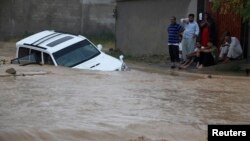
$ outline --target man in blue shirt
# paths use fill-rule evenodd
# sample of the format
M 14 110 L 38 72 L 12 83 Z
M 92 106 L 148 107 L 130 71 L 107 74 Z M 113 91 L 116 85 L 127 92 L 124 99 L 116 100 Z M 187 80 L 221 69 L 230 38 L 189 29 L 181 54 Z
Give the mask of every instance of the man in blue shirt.
M 182 26 L 176 23 L 176 17 L 172 16 L 170 20 L 171 20 L 171 22 L 168 28 L 168 40 L 169 52 L 171 60 L 171 68 L 175 68 L 176 67 L 176 63 L 179 63 L 179 49 L 180 37 L 179 39 L 180 34 L 183 30 Z
M 199 32 L 199 27 L 196 21 L 194 21 L 194 14 L 189 14 L 188 19 L 181 19 L 181 23 L 183 24 L 185 30 L 184 30 L 182 42 L 182 49 L 183 59 L 184 61 L 188 61 L 186 55 L 194 51 L 196 40 L 197 36 L 198 37 L 200 30 Z

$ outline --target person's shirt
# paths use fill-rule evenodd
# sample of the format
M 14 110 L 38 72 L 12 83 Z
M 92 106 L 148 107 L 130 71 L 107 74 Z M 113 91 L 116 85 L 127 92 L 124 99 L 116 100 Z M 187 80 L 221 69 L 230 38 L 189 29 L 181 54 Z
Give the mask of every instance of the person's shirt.
M 198 36 L 200 31 L 199 27 L 196 21 L 194 21 L 190 23 L 191 22 L 186 22 L 183 20 L 180 21 L 182 22 L 185 29 L 183 35 L 184 40 L 185 39 L 188 39 L 193 38 L 194 35 Z
M 168 45 L 174 45 L 178 46 L 180 41 L 179 34 L 183 29 L 181 25 L 179 24 L 170 24 L 167 30 L 168 30 Z
M 240 42 L 236 37 L 231 37 L 231 43 L 229 44 L 229 48 L 227 56 L 229 58 L 236 58 L 240 56 L 241 54 L 242 56 L 242 51 L 243 53 L 242 48 Z
M 200 50 L 197 46 L 194 50 L 194 52 L 198 52 Z
M 218 57 L 218 52 L 217 47 L 213 45 L 211 49 L 211 53 L 212 53 L 214 59 L 217 61 Z

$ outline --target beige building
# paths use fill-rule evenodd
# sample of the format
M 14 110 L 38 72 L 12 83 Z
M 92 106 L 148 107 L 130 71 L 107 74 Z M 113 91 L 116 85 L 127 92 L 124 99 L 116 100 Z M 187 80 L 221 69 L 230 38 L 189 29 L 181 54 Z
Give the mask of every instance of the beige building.
M 117 42 L 116 44 L 117 48 L 121 49 L 124 53 L 134 56 L 149 55 L 153 55 L 168 54 L 167 47 L 167 28 L 170 22 L 170 17 L 175 16 L 179 19 L 185 17 L 190 13 L 194 13 L 196 16 L 197 10 L 197 0 L 117 0 L 117 9 L 116 32 Z
M 113 16 L 113 10 L 115 7 L 115 3 L 110 0 L 48 0 L 44 1 L 36 0 L 0 0 L 0 40 L 11 37 L 22 36 L 28 34 L 34 33 L 43 30 L 50 29 L 57 30 L 79 34 L 87 35 L 96 34 L 104 32 L 110 32 L 114 33 L 115 29 L 115 19 Z

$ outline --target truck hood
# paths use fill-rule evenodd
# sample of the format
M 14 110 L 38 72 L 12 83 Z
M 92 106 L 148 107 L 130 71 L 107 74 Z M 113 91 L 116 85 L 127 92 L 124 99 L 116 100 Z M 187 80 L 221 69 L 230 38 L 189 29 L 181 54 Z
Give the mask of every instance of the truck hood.
M 121 70 L 122 65 L 123 63 L 122 61 L 118 59 L 108 55 L 102 52 L 101 53 L 101 54 L 96 57 L 92 59 L 82 63 L 78 65 L 73 67 L 73 68 L 82 69 L 97 70 L 106 71 L 110 71 Z

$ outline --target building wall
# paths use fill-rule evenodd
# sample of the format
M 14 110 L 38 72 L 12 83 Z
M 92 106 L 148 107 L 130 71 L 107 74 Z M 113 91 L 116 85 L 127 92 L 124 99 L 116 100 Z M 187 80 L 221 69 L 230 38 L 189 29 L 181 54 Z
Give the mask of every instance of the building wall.
M 167 36 L 166 29 L 169 24 L 169 20 L 171 16 L 176 16 L 178 23 L 180 18 L 185 17 L 190 13 L 197 14 L 197 0 L 151 0 L 142 0 L 138 1 L 123 1 L 117 3 L 117 10 L 118 12 L 116 24 L 116 36 L 117 40 L 116 44 L 117 48 L 121 49 L 125 53 L 134 56 L 149 55 L 153 55 L 168 54 L 167 41 Z
M 206 0 L 206 11 L 208 11 L 212 16 L 216 23 L 217 33 L 217 39 L 218 43 L 217 46 L 221 45 L 223 42 L 223 33 L 224 35 L 225 31 L 229 31 L 231 34 L 239 39 L 241 39 L 241 36 L 242 20 L 239 14 L 225 13 L 220 11 L 214 12 L 213 13 L 212 6 L 212 2 L 209 2 L 209 0 Z M 228 5 L 222 5 L 222 9 Z
M 243 50 L 243 54 L 244 58 L 247 58 L 250 63 L 250 50 L 249 46 L 250 40 L 249 36 L 250 34 L 248 28 L 250 28 L 247 23 L 243 23 L 242 21 L 242 17 L 238 14 L 226 13 L 222 11 L 218 10 L 220 11 L 214 12 L 212 9 L 212 2 L 211 2 L 208 0 L 206 0 L 206 11 L 208 11 L 213 17 L 215 19 L 217 31 L 217 45 L 218 47 L 222 44 L 224 40 L 223 36 L 226 30 L 230 32 L 232 36 L 236 37 L 240 40 Z M 221 8 L 224 9 L 227 7 L 226 2 L 228 1 L 224 0 L 222 1 L 223 3 Z
M 39 0 L 0 0 L 0 40 L 6 38 L 20 36 L 27 34 L 34 33 L 42 30 L 49 29 L 57 30 L 74 33 L 86 35 L 95 34 L 102 32 L 114 32 L 115 23 L 115 19 L 113 17 L 113 9 L 115 8 L 115 4 L 110 0 L 46 0 L 41 1 Z
M 247 54 L 247 60 L 249 64 L 250 62 L 250 26 L 249 24 L 248 33 L 248 41 Z

